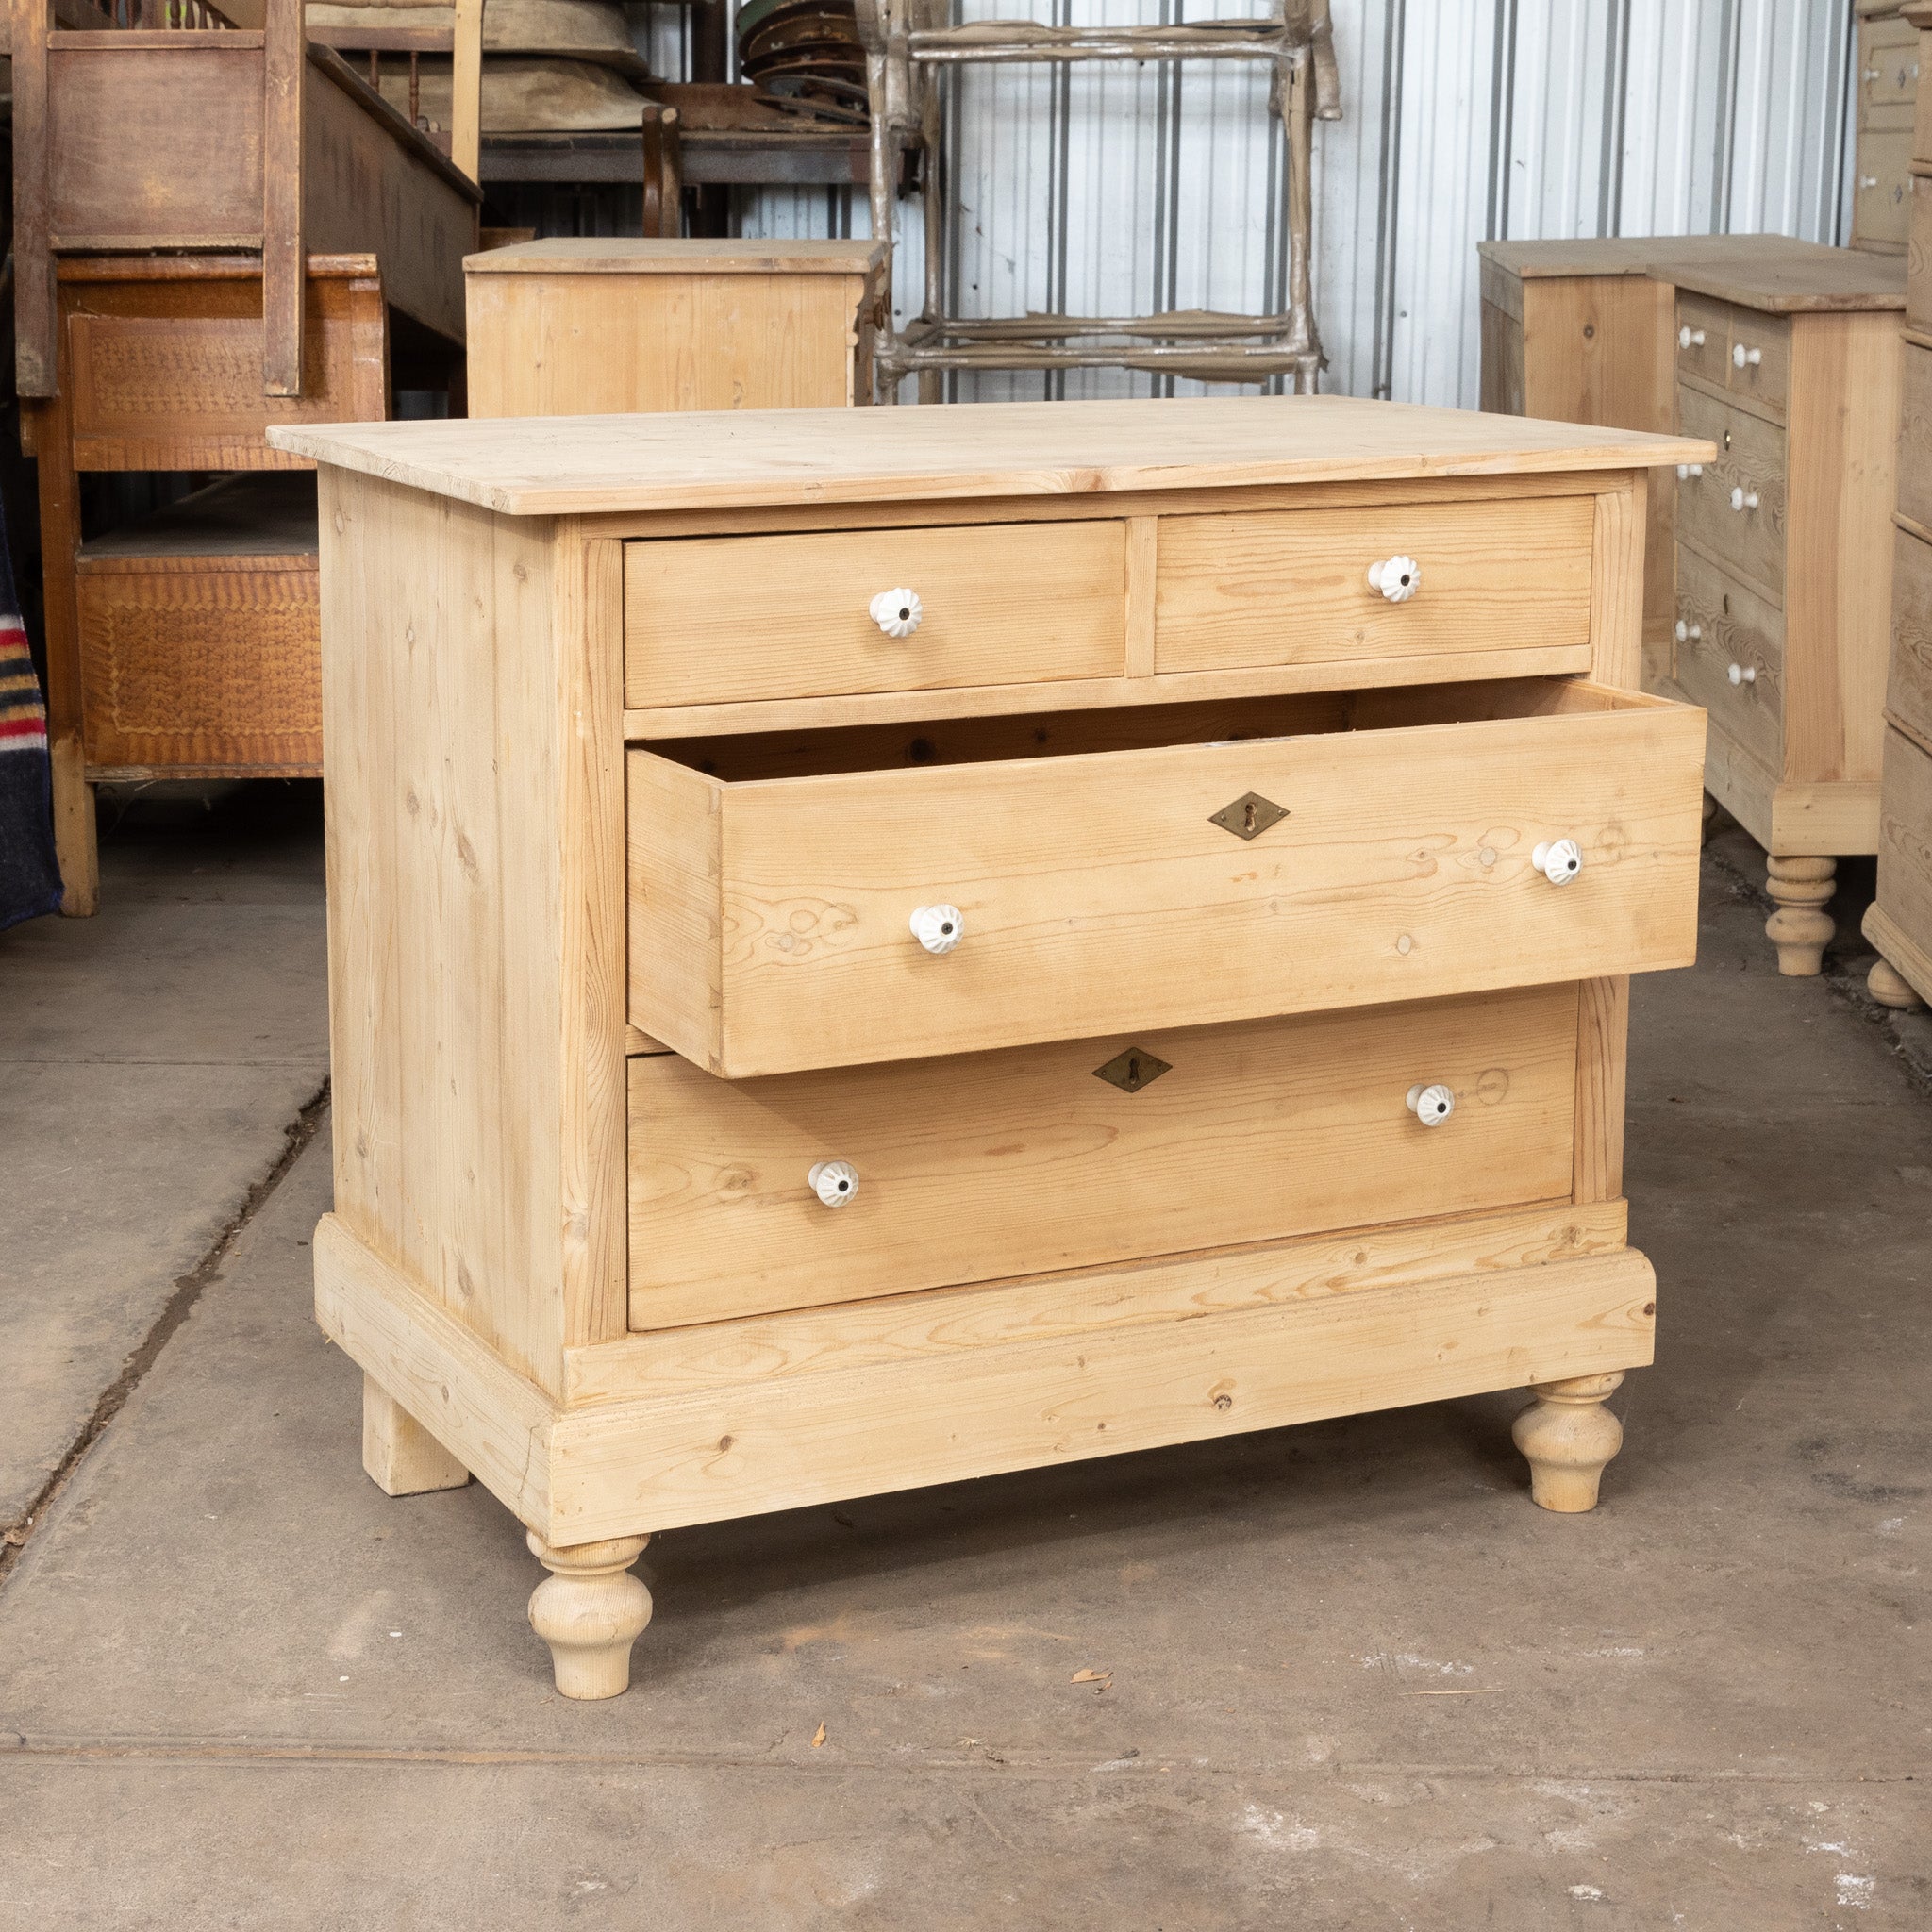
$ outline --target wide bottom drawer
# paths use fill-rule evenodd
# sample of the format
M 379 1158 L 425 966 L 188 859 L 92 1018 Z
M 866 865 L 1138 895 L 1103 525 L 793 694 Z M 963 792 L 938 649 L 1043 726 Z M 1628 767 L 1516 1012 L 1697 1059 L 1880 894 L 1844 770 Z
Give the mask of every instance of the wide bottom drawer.
M 727 1083 L 670 1054 L 629 1062 L 630 1323 L 653 1329 L 1139 1257 L 1564 1198 L 1571 1194 L 1579 990 L 1574 982 L 1457 999 Z M 1438 1086 L 1452 1097 L 1445 1118 L 1438 1095 L 1409 1094 Z

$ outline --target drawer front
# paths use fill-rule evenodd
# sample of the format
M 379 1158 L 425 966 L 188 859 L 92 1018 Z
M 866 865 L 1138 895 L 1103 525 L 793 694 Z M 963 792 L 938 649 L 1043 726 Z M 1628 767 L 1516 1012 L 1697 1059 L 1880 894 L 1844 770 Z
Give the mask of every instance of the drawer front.
M 1679 538 L 1745 576 L 1782 606 L 1785 553 L 1785 435 L 1777 426 L 1682 385 L 1678 394 L 1680 427 L 1684 434 L 1707 439 L 1718 445 L 1717 458 L 1679 482 L 1677 493 Z
M 1907 239 L 1907 200 L 1912 141 L 1911 130 L 1903 127 L 1892 129 L 1868 129 L 1862 134 L 1857 146 L 1857 172 L 1854 206 L 1854 242 L 1903 248 Z
M 651 1329 L 1244 1242 L 1570 1197 L 1578 989 L 1569 984 L 1373 1010 L 1058 1043 L 997 1053 L 728 1082 L 671 1055 L 631 1061 L 629 1074 L 630 1326 Z M 1440 1125 L 1423 1126 L 1406 1100 L 1416 1083 L 1447 1085 L 1456 1104 Z M 808 1176 L 829 1159 L 853 1169 L 853 1191 L 834 1208 L 823 1204 Z M 1095 1072 L 1134 1055 L 1154 1076 L 1125 1089 Z
M 319 775 L 322 766 L 322 682 L 319 579 L 314 557 L 208 558 L 205 571 L 133 558 L 80 567 L 76 580 L 88 762 L 95 768 L 142 767 L 242 774 Z
M 1353 731 L 727 784 L 643 749 L 629 754 L 631 1022 L 711 1071 L 737 1077 L 1442 995 L 1686 964 L 1692 958 L 1704 724 L 1702 712 L 1554 679 L 1360 693 Z M 930 954 L 912 930 L 912 914 L 929 905 L 956 908 L 964 928 L 950 951 Z M 1534 867 L 1535 847 L 1567 839 L 1581 847 L 1580 875 L 1559 887 Z
M 1897 17 L 1861 22 L 1858 32 L 1858 50 L 1860 64 L 1858 100 L 1862 110 L 1911 109 L 1917 95 L 1919 63 L 1918 32 L 1908 22 Z
M 1903 530 L 1895 532 L 1891 644 L 1886 707 L 1926 742 L 1932 742 L 1932 546 Z
M 1732 394 L 1748 399 L 1783 421 L 1786 415 L 1790 378 L 1791 324 L 1786 317 L 1743 308 L 1734 308 L 1730 312 L 1731 320 L 1726 383 Z
M 1898 509 L 1924 527 L 1932 528 L 1932 351 L 1908 341 L 1902 344 L 1902 412 L 1897 461 Z
M 1877 863 L 1877 898 L 1884 910 L 1921 948 L 1932 953 L 1932 757 L 1899 730 L 1888 727 L 1884 741 Z
M 1737 742 L 1775 776 L 1783 771 L 1784 623 L 1782 610 L 1744 585 L 1733 580 L 1688 548 L 1680 555 L 1677 584 L 1676 684 L 1686 697 L 1708 710 L 1712 728 Z
M 1906 291 L 1906 319 L 1907 325 L 1924 332 L 1932 332 L 1932 175 L 1913 175 L 1910 180 L 1907 268 Z
M 1124 674 L 1125 528 L 1119 521 L 851 531 L 632 542 L 625 549 L 625 702 L 640 708 L 925 690 L 1116 676 Z M 870 613 L 874 596 L 901 589 L 915 593 L 917 625 L 895 638 L 900 605 L 881 622 Z
M 1721 389 L 1728 382 L 1730 344 L 1730 308 L 1726 304 L 1685 291 L 1678 294 L 1676 311 L 1678 324 L 1676 367 L 1679 374 L 1694 375 Z
M 1164 672 L 1319 662 L 1542 645 L 1588 645 L 1594 498 L 1571 496 L 1506 502 L 1421 503 L 1376 508 L 1169 517 L 1158 525 L 1155 663 Z M 1391 574 L 1392 598 L 1370 580 L 1370 569 L 1402 558 L 1419 565 L 1409 594 Z
M 1915 95 L 1913 153 L 1915 160 L 1932 164 L 1932 87 L 1919 88 Z M 1916 60 L 1915 82 L 1925 74 L 1928 59 L 1932 59 L 1932 34 L 1920 34 Z

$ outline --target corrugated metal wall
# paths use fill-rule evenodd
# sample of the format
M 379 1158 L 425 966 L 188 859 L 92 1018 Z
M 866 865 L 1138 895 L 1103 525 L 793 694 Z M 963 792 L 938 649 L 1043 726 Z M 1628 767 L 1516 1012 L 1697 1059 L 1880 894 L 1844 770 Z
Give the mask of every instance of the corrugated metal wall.
M 1316 128 L 1316 298 L 1331 391 L 1474 407 L 1478 395 L 1477 241 L 1484 238 L 1773 230 L 1838 242 L 1850 226 L 1851 0 L 1334 0 L 1344 119 Z M 1258 310 L 1281 305 L 1285 145 L 1267 115 L 1264 75 L 1227 63 L 1180 67 L 976 68 L 957 75 L 947 125 L 953 213 L 946 273 L 954 312 L 987 316 L 1038 309 L 1120 313 L 1194 306 Z M 744 234 L 865 234 L 863 194 L 821 189 L 746 196 L 740 212 Z M 1154 23 L 1258 9 L 1236 0 L 1041 0 L 1034 17 L 1074 23 Z M 960 383 L 959 398 L 1149 393 L 1156 379 L 1104 373 L 984 376 Z M 907 207 L 898 286 L 903 299 L 920 289 L 918 210 Z M 1021 15 L 1020 0 L 958 0 L 962 20 Z

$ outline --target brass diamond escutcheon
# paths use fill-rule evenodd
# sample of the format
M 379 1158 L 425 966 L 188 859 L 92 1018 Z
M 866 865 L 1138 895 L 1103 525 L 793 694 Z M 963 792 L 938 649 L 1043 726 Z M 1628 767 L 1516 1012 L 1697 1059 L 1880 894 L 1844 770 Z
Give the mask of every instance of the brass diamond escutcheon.
M 1129 1047 L 1094 1072 L 1096 1076 L 1129 1093 L 1135 1093 L 1172 1069 L 1170 1064 L 1143 1049 Z
M 1210 821 L 1245 841 L 1251 840 L 1269 829 L 1289 815 L 1288 809 L 1251 791 L 1210 816 Z

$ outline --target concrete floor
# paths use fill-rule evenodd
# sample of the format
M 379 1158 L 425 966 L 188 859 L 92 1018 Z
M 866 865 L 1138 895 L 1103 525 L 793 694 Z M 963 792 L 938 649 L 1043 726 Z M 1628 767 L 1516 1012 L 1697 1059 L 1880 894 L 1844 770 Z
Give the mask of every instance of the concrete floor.
M 4 1494 L 36 1493 L 67 1465 L 0 1585 L 0 1927 L 303 1927 L 1053 1928 L 1922 1928 L 1932 1924 L 1932 1428 L 1924 1396 L 1932 1361 L 1932 1114 L 1924 1017 L 1898 1029 L 1857 997 L 1857 877 L 1832 978 L 1781 982 L 1762 937 L 1757 854 L 1733 831 L 1708 856 L 1700 966 L 1641 984 L 1635 1003 L 1629 1170 L 1635 1232 L 1660 1274 L 1660 1361 L 1624 1386 L 1628 1442 L 1594 1517 L 1554 1518 L 1528 1505 L 1506 1394 L 672 1534 L 644 1559 L 658 1606 L 627 1698 L 584 1707 L 556 1698 L 522 1606 L 539 1574 L 508 1516 L 478 1488 L 391 1503 L 358 1472 L 358 1376 L 309 1323 L 307 1238 L 328 1195 L 326 1143 L 297 1125 L 321 1071 L 315 828 L 296 816 L 246 841 L 220 827 L 111 851 L 104 918 L 0 938 L 7 1070 Z

